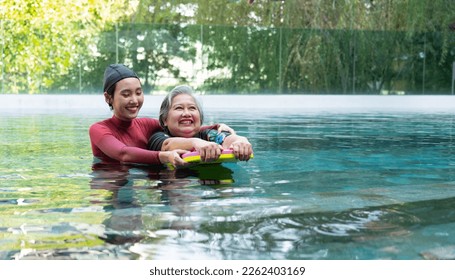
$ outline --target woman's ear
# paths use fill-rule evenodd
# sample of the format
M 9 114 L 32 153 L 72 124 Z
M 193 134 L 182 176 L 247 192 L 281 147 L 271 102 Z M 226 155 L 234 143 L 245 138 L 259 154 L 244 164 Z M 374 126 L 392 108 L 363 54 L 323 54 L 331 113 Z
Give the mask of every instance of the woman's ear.
M 110 95 L 106 92 L 104 92 L 105 102 L 110 106 L 112 106 L 112 99 Z

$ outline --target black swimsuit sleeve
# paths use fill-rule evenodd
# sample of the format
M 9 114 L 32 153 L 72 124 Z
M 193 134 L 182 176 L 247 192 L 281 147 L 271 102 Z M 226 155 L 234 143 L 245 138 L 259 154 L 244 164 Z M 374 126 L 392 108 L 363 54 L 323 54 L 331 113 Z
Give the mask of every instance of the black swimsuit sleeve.
M 149 150 L 160 151 L 165 140 L 171 137 L 163 132 L 156 132 L 150 137 L 148 142 L 147 147 Z

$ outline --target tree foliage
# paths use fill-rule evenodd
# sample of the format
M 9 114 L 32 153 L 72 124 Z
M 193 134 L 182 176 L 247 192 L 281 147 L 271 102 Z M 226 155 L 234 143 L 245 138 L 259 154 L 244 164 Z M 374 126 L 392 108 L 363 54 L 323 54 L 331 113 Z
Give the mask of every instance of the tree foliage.
M 295 93 L 377 93 L 387 91 L 405 91 L 411 93 L 434 92 L 447 92 L 450 87 L 451 65 L 455 58 L 455 32 L 447 27 L 455 22 L 454 14 L 447 11 L 455 10 L 455 2 L 451 0 L 436 0 L 430 1 L 398 0 L 257 0 L 250 6 L 246 0 L 175 0 L 171 1 L 153 0 L 138 0 L 133 3 L 125 0 L 102 0 L 50 1 L 22 0 L 0 1 L 2 48 L 2 92 L 99 92 L 105 65 L 116 62 L 128 64 L 139 74 L 147 92 L 185 82 L 211 93 L 249 93 L 254 92 Z
M 455 20 L 454 15 L 446 11 L 455 9 L 455 2 L 446 0 L 424 1 L 363 0 L 351 1 L 313 0 L 257 1 L 250 7 L 237 3 L 229 8 L 224 7 L 219 0 L 209 4 L 199 1 L 196 17 L 200 24 L 215 24 L 223 26 L 245 26 L 248 35 L 238 31 L 226 32 L 214 39 L 214 33 L 209 36 L 207 49 L 214 49 L 210 53 L 213 61 L 219 59 L 218 64 L 230 67 L 233 76 L 209 80 L 206 86 L 216 89 L 225 87 L 247 92 L 255 91 L 264 92 L 271 90 L 276 92 L 349 93 L 378 93 L 384 90 L 405 91 L 412 93 L 447 91 L 450 85 L 451 65 L 455 57 L 454 32 L 447 27 Z M 241 70 L 242 75 L 246 75 L 253 68 L 254 77 L 245 76 L 248 82 L 243 82 L 241 75 L 234 72 L 243 65 L 248 65 Z
M 45 1 L 29 0 L 2 0 L 0 4 L 1 26 L 1 43 L 2 57 L 1 62 L 3 92 L 19 93 L 25 91 L 31 93 L 38 92 L 43 88 L 49 88 L 58 77 L 66 75 L 72 68 L 78 65 L 82 58 L 90 55 L 87 51 L 95 36 L 102 31 L 106 23 L 117 20 L 131 12 L 131 9 L 124 0 L 104 0 L 100 1 L 88 0 L 79 0 L 71 1 L 63 0 Z

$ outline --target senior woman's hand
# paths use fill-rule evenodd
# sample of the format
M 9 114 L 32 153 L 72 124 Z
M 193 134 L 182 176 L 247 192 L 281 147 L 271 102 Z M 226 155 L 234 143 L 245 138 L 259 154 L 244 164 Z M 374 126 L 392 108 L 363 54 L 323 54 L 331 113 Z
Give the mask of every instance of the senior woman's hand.
M 235 157 L 241 161 L 248 161 L 253 153 L 252 145 L 251 144 L 246 138 L 242 137 L 241 138 L 235 141 L 230 145 L 230 149 L 232 149 L 234 153 Z

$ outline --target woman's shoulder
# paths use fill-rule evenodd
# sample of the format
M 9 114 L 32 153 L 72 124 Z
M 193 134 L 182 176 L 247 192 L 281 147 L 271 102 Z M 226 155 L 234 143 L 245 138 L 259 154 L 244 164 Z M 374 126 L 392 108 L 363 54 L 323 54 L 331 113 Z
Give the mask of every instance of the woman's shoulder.
M 142 118 L 137 118 L 133 119 L 131 123 L 127 124 L 120 121 L 118 121 L 114 118 L 107 119 L 94 123 L 90 126 L 90 130 L 97 129 L 115 129 L 113 130 L 123 127 L 125 128 L 130 127 L 142 127 L 147 129 L 154 128 L 159 128 L 160 126 L 159 121 L 156 119 L 144 117 L 140 117 Z
M 99 121 L 92 124 L 89 128 L 89 133 L 90 137 L 95 137 L 95 135 L 102 135 L 108 132 L 110 132 L 112 131 L 112 127 L 116 127 L 114 126 L 109 124 L 110 119 L 106 119 L 106 120 Z
M 135 118 L 133 121 L 140 124 L 155 125 L 159 125 L 159 121 L 157 119 L 146 117 Z
M 104 127 L 108 124 L 110 119 L 106 119 L 104 120 L 98 121 L 90 125 L 90 129 L 91 129 L 99 127 Z
M 141 129 L 147 134 L 147 139 L 150 135 L 150 134 L 156 131 L 162 130 L 158 120 L 156 119 L 144 117 L 140 117 L 142 118 L 138 118 L 134 119 L 134 126 Z

